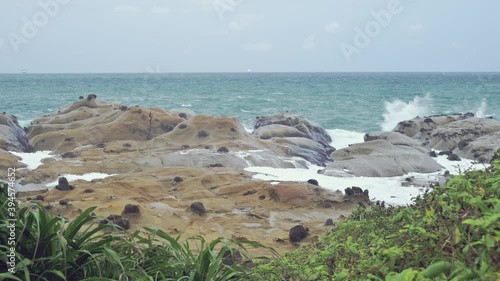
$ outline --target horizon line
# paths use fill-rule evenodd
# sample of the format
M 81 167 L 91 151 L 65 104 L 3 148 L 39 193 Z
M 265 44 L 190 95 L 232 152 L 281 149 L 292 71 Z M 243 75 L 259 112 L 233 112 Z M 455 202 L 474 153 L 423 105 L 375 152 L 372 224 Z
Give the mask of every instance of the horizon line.
M 249 71 L 240 71 L 236 72 L 226 71 L 200 72 L 195 71 L 183 72 L 148 72 L 25 72 L 27 73 L 19 72 L 0 72 L 0 75 L 20 75 L 43 74 L 144 74 L 148 75 L 163 74 L 255 74 L 267 74 L 290 73 L 295 73 L 299 74 L 302 73 L 500 73 L 500 70 L 494 71 L 486 71 L 482 70 L 480 71 Z

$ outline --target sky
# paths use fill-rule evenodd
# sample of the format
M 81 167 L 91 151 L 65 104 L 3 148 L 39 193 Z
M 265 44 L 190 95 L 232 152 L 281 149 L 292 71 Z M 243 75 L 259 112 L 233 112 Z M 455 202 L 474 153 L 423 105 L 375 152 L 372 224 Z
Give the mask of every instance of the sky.
M 416 71 L 500 71 L 500 16 L 500 0 L 316 0 L 312 1 L 298 0 L 109 0 L 2 0 L 0 4 L 0 73 L 20 73 L 23 69 L 30 73 L 87 73 L 204 72 L 336 72 L 379 71 L 383 72 Z

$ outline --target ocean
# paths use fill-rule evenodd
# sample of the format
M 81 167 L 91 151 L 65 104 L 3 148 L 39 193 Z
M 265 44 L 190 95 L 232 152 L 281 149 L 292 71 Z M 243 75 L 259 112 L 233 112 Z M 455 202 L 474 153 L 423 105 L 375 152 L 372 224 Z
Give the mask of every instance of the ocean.
M 481 117 L 491 116 L 495 119 L 500 118 L 500 73 L 229 73 L 197 74 L 193 73 L 149 74 L 0 74 L 0 111 L 16 115 L 21 125 L 26 127 L 36 117 L 51 113 L 77 100 L 79 96 L 94 94 L 101 100 L 123 103 L 128 106 L 159 107 L 166 109 L 180 109 L 198 114 L 237 116 L 249 132 L 256 117 L 286 111 L 301 114 L 327 129 L 333 140 L 332 145 L 339 149 L 351 143 L 362 142 L 364 133 L 371 131 L 390 130 L 400 121 L 426 115 L 472 112 Z M 400 187 L 404 177 L 380 178 L 366 178 L 360 177 L 346 178 L 328 177 L 315 173 L 321 168 L 310 164 L 309 169 L 275 169 L 267 167 L 250 167 L 245 170 L 256 173 L 254 178 L 272 181 L 302 181 L 312 178 L 318 179 L 323 187 L 334 190 L 354 185 L 369 189 L 371 197 L 392 204 L 408 204 L 414 196 L 424 191 L 418 187 Z M 457 163 L 449 163 L 444 155 L 436 160 L 454 175 L 470 167 L 483 168 L 466 159 Z M 17 153 L 32 170 L 41 164 L 41 159 L 56 157 L 48 151 L 33 154 Z M 71 179 L 85 179 L 102 178 L 110 175 L 92 173 L 84 175 L 64 175 Z M 412 174 L 406 176 L 425 177 L 429 180 L 435 180 L 437 173 L 425 175 Z M 29 191 L 29 186 L 17 188 Z
M 302 114 L 327 129 L 360 132 L 390 130 L 400 121 L 420 115 L 473 112 L 480 116 L 490 115 L 497 119 L 500 115 L 500 73 L 209 73 L 177 73 L 167 74 L 145 73 L 136 74 L 0 74 L 0 111 L 16 115 L 23 126 L 28 125 L 36 117 L 53 112 L 88 94 L 96 94 L 100 100 L 122 103 L 129 106 L 161 107 L 168 110 L 181 108 L 200 114 L 236 116 L 250 130 L 255 117 L 285 111 Z

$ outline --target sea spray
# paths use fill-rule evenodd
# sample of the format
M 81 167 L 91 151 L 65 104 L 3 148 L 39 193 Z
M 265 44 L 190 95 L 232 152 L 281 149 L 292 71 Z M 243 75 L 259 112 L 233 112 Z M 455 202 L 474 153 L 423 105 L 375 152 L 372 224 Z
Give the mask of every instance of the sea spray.
M 406 103 L 398 99 L 396 99 L 391 102 L 385 102 L 385 113 L 383 114 L 384 120 L 381 126 L 382 131 L 390 131 L 394 129 L 398 123 L 402 121 L 411 119 L 417 116 L 423 116 L 427 115 L 431 112 L 430 107 L 432 104 L 432 98 L 430 94 L 426 94 L 424 97 L 416 96 L 413 100 Z
M 486 99 L 483 99 L 479 107 L 475 113 L 475 116 L 481 118 L 485 118 L 486 116 L 485 111 L 486 113 L 487 105 Z

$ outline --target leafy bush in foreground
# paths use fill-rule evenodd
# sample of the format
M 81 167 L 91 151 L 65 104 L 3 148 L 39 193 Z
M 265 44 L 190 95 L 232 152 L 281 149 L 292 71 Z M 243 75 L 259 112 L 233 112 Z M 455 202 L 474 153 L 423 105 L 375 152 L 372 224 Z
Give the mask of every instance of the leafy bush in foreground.
M 2 253 L 0 260 L 0 280 L 47 280 L 51 281 L 66 280 L 198 280 L 240 280 L 248 269 L 238 265 L 231 265 L 224 261 L 235 253 L 234 247 L 240 249 L 239 253 L 245 254 L 244 246 L 260 247 L 258 243 L 233 241 L 226 243 L 220 238 L 208 244 L 202 237 L 193 238 L 182 244 L 178 240 L 159 230 L 146 228 L 145 238 L 139 231 L 129 234 L 120 232 L 116 235 L 105 234 L 103 230 L 117 230 L 115 226 L 107 224 L 98 225 L 98 220 L 90 215 L 95 208 L 90 208 L 69 223 L 64 218 L 52 216 L 42 205 L 34 203 L 24 206 L 17 211 L 16 234 L 16 254 L 17 258 L 15 274 L 7 272 L 7 267 L 9 247 L 7 242 L 9 234 L 7 227 L 7 192 L 3 188 L 0 193 L 1 210 L 0 219 L 0 249 Z M 190 248 L 198 250 L 196 255 Z
M 286 255 L 281 259 L 260 265 L 253 273 L 253 278 L 260 280 L 432 280 L 500 280 L 500 158 L 487 171 L 474 171 L 452 178 L 445 187 L 437 187 L 431 192 L 416 198 L 411 206 L 392 208 L 382 208 L 374 205 L 370 210 L 360 207 L 347 220 L 336 224 L 333 231 L 316 245 L 297 250 Z

